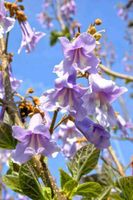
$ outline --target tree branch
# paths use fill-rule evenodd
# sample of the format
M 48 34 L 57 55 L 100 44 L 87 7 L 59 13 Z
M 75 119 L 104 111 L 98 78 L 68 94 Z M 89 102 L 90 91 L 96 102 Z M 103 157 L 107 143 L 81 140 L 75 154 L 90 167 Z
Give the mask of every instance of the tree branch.
M 103 65 L 101 64 L 98 66 L 107 74 L 116 78 L 123 79 L 127 81 L 128 82 L 133 82 L 133 76 L 131 76 L 119 73 L 109 69 Z

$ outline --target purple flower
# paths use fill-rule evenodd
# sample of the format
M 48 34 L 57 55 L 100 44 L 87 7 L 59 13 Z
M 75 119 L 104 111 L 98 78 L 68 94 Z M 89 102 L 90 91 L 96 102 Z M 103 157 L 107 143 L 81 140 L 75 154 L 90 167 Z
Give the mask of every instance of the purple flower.
M 100 124 L 104 126 L 108 126 L 109 124 L 114 126 L 116 122 L 116 120 L 114 112 L 112 107 L 110 104 L 114 101 L 122 94 L 126 92 L 128 90 L 124 87 L 119 87 L 111 80 L 107 80 L 103 78 L 98 74 L 92 74 L 89 76 L 89 80 L 90 86 L 89 91 L 85 94 L 83 98 L 84 102 L 84 106 L 89 114 L 92 115 L 96 114 L 96 118 L 99 122 Z
M 52 0 L 45 0 L 43 4 L 44 8 L 46 9 L 52 4 Z
M 47 13 L 43 12 L 42 12 L 38 14 L 37 17 L 38 20 L 42 26 L 49 28 L 53 27 L 52 19 Z
M 45 34 L 46 33 L 39 32 L 35 32 L 35 30 L 32 30 L 28 22 L 26 21 L 22 22 L 21 21 L 20 25 L 22 33 L 22 40 L 21 45 L 18 51 L 19 54 L 24 46 L 24 49 L 25 47 L 27 53 L 29 53 L 34 49 L 36 45 L 39 41 Z
M 74 155 L 77 150 L 85 144 L 85 139 L 83 140 L 82 134 L 80 132 L 76 127 L 74 123 L 71 121 L 69 120 L 65 123 L 67 124 L 61 124 L 60 127 L 57 137 L 58 140 L 59 138 L 62 142 L 62 151 L 65 156 L 66 157 L 70 157 Z
M 7 15 L 6 12 L 4 5 L 4 1 L 2 0 L 0 2 L 0 38 L 1 38 L 14 27 L 15 21 L 16 20 L 10 17 L 5 16 Z
M 73 138 L 77 136 L 78 137 L 82 136 L 81 135 L 81 134 L 78 129 L 77 129 L 75 125 L 72 121 L 69 120 L 65 123 L 67 124 L 62 124 L 61 123 L 60 128 L 58 132 L 58 139 L 61 139 L 64 145 L 68 140 L 68 138 L 71 139 L 69 138 Z
M 60 9 L 61 11 L 62 16 L 64 19 L 65 20 L 71 20 L 72 17 L 75 13 L 76 9 L 76 5 L 74 0 L 68 0 L 70 1 L 65 1 L 61 7 Z
M 66 38 L 64 37 L 60 37 L 61 45 L 62 43 L 65 58 L 63 67 L 64 73 L 72 71 L 71 70 L 71 66 L 72 66 L 77 70 L 81 71 L 82 72 L 96 73 L 99 62 L 98 58 L 95 56 L 93 52 L 96 46 L 96 42 L 95 40 L 90 34 L 86 33 L 83 33 L 81 34 L 71 42 Z
M 87 139 L 90 142 L 94 144 L 97 148 L 101 149 L 106 148 L 110 145 L 110 140 L 109 142 L 110 136 L 110 134 L 100 125 L 95 123 L 88 118 L 85 118 L 85 119 L 81 121 L 77 121 L 76 119 L 75 124 L 77 128 L 78 128 Z
M 122 7 L 118 8 L 118 13 L 117 13 L 120 18 L 121 16 L 121 19 L 126 20 L 128 19 L 128 14 L 127 10 Z
M 49 90 L 45 93 L 44 94 L 46 100 L 43 103 L 43 107 L 49 111 L 53 111 L 57 109 L 57 108 L 61 108 L 62 111 L 68 112 L 73 115 L 79 117 L 77 118 L 83 117 L 84 114 L 86 114 L 85 109 L 82 107 L 83 101 L 81 98 L 85 93 L 88 90 L 84 88 L 83 88 L 76 84 L 76 79 L 75 74 L 73 74 L 70 76 L 67 75 L 69 74 L 66 74 L 60 78 L 56 79 L 56 81 L 55 85 L 56 89 L 53 89 Z
M 55 143 L 51 138 L 49 131 L 49 127 L 47 127 L 44 123 L 43 125 L 43 120 L 40 114 L 38 113 L 39 114 L 35 114 L 31 119 L 29 123 L 29 127 L 27 130 L 22 128 L 18 126 L 13 126 L 13 137 L 17 139 L 19 142 L 16 147 L 16 149 L 13 153 L 13 159 L 18 162 L 23 163 L 27 161 L 32 158 L 32 156 L 36 155 L 37 154 L 41 154 L 45 156 L 56 156 L 56 155 L 59 150 Z
M 130 121 L 125 121 L 125 120 L 120 114 L 116 113 L 117 125 L 118 128 L 121 132 L 123 137 L 124 136 L 128 137 L 129 133 L 128 135 L 129 128 L 131 131 L 133 128 L 133 123 Z

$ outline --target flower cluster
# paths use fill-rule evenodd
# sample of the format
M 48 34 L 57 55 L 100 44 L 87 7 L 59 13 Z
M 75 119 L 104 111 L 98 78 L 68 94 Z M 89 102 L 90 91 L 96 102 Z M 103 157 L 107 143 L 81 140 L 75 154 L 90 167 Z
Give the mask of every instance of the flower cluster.
M 60 9 L 61 9 L 61 14 L 65 21 L 66 20 L 68 21 L 71 20 L 76 11 L 76 4 L 74 0 L 68 0 L 66 1 L 67 0 L 63 1 L 63 2 Z
M 82 33 L 71 41 L 64 37 L 61 37 L 60 40 L 63 48 L 64 56 L 64 60 L 60 64 L 55 66 L 54 71 L 58 77 L 55 81 L 55 89 L 51 89 L 44 93 L 44 97 L 42 103 L 42 107 L 46 110 L 50 111 L 54 111 L 58 109 L 62 112 L 68 113 L 68 115 L 72 117 L 75 124 L 78 130 L 89 142 L 93 143 L 96 147 L 101 149 L 106 148 L 110 145 L 110 135 L 106 129 L 114 126 L 117 122 L 114 110 L 113 111 L 112 103 L 122 94 L 128 90 L 124 87 L 118 87 L 114 81 L 104 79 L 99 73 L 99 68 L 98 68 L 100 60 L 96 57 L 95 53 L 96 41 L 94 37 L 88 33 L 84 32 L 86 33 Z M 72 155 L 75 147 L 71 149 L 75 143 L 75 134 L 71 134 L 71 140 L 68 135 L 66 140 L 66 130 L 70 133 L 68 123 L 64 124 L 65 128 L 61 126 L 59 132 L 64 136 L 61 136 L 65 153 L 67 152 L 68 156 L 70 156 L 70 151 Z M 88 79 L 88 86 L 84 87 L 78 84 L 77 77 L 80 75 Z M 95 119 L 96 121 L 94 122 L 90 119 Z M 69 146 L 71 142 L 71 148 Z
M 72 22 L 73 22 L 73 16 L 75 15 L 76 9 L 76 4 L 74 0 L 60 0 L 58 1 L 44 0 L 43 5 L 43 9 L 37 16 L 38 21 L 39 21 L 42 26 L 48 28 L 52 28 L 54 25 L 54 19 L 57 18 L 61 18 L 63 27 L 61 28 L 70 27 Z

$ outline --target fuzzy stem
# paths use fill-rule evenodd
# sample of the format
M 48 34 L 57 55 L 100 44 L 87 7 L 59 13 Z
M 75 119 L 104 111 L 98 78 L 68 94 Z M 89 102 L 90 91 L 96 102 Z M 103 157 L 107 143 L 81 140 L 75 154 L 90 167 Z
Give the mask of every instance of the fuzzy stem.
M 116 154 L 115 153 L 115 152 L 111 146 L 108 148 L 108 150 L 112 158 L 118 169 L 120 174 L 122 175 L 120 176 L 125 176 L 125 173 L 121 164 L 117 158 Z
M 41 156 L 37 156 L 32 159 L 33 163 L 34 166 L 36 170 L 42 179 L 42 180 L 45 185 L 46 186 L 51 188 L 52 194 L 53 197 L 58 200 L 67 200 L 67 197 L 66 197 L 62 194 L 57 186 L 57 185 L 50 172 L 45 162 L 44 163 L 44 158 L 43 156 L 39 157 Z

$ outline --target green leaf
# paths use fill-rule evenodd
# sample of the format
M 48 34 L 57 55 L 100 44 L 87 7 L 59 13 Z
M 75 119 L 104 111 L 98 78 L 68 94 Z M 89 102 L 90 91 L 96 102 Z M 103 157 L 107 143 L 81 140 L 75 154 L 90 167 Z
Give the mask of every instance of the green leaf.
M 87 183 L 88 182 L 78 185 L 77 189 L 75 193 L 77 195 L 85 196 L 92 197 L 97 197 L 102 190 L 102 189 L 101 185 L 95 182 L 89 182 Z
M 63 36 L 62 32 L 59 32 L 55 30 L 51 32 L 50 37 L 50 45 L 53 46 L 57 43 L 58 39 L 58 37 Z
M 108 186 L 110 187 L 104 187 L 103 191 L 100 193 L 97 199 L 98 200 L 106 200 L 110 193 L 112 186 Z
M 17 141 L 18 140 L 15 140 L 12 136 L 12 130 L 11 126 L 3 122 L 0 122 L 0 148 L 7 149 L 15 149 Z
M 100 150 L 95 148 L 94 145 L 90 144 L 89 144 L 85 146 L 84 146 L 77 151 L 76 154 L 72 160 L 68 163 L 68 167 L 73 177 L 78 181 L 79 181 L 82 176 L 86 174 L 87 174 L 94 169 L 97 164 L 100 152 Z
M 49 187 L 45 187 L 43 188 L 44 200 L 52 200 L 52 193 L 50 188 Z
M 23 193 L 29 197 L 34 200 L 45 200 L 44 196 L 43 195 L 43 191 L 39 182 L 38 181 L 37 173 L 36 172 L 33 167 L 30 163 L 29 163 L 22 165 L 20 168 L 19 175 L 19 179 L 20 183 Z
M 84 176 L 82 179 L 82 182 L 85 182 L 83 183 L 88 182 L 96 182 L 103 186 L 107 186 L 111 184 L 112 182 L 111 180 L 110 184 L 107 176 L 106 173 L 100 173 L 98 174 L 92 174 L 88 176 Z
M 78 184 L 77 181 L 73 180 L 71 180 L 67 182 L 66 183 L 63 188 L 63 191 L 66 193 L 67 197 L 72 197 L 74 194 Z
M 19 180 L 19 176 L 17 175 L 6 175 L 4 176 L 3 176 L 2 180 L 6 185 L 8 187 L 14 191 L 19 193 L 23 194 L 23 192 L 21 188 Z
M 116 185 L 120 190 L 121 188 L 122 193 L 122 197 L 126 200 L 133 200 L 133 176 L 129 176 L 127 177 L 123 177 L 118 179 L 116 183 Z
M 122 198 L 119 193 L 114 193 L 109 196 L 112 200 L 126 200 Z
M 60 169 L 59 172 L 60 170 L 60 178 L 61 188 L 63 188 L 66 183 L 71 180 L 73 180 L 71 176 L 64 171 L 65 170 Z

